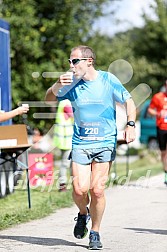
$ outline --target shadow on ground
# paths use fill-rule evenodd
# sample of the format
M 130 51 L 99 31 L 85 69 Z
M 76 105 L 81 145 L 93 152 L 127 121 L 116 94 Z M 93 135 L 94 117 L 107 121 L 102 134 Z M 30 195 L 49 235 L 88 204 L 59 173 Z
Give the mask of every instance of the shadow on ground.
M 136 228 L 124 228 L 126 229 L 136 231 L 138 233 L 150 233 L 162 235 L 167 235 L 167 230 L 154 229 L 150 229 Z
M 68 246 L 72 246 L 77 247 L 75 246 L 83 247 L 87 248 L 87 246 L 75 243 L 76 242 L 71 242 L 66 240 L 54 238 L 44 238 L 38 237 L 22 236 L 10 236 L 0 235 L 0 239 L 9 240 L 14 240 L 26 243 L 39 245 L 46 246 L 52 246 L 61 245 Z

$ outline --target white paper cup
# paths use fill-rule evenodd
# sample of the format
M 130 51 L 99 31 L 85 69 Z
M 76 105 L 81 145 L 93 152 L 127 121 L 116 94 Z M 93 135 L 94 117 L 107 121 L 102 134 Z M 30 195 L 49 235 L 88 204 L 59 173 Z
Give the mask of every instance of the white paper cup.
M 22 104 L 23 107 L 25 107 L 29 108 L 29 104 Z
M 71 77 L 72 80 L 73 76 L 73 72 L 67 72 L 65 73 Z

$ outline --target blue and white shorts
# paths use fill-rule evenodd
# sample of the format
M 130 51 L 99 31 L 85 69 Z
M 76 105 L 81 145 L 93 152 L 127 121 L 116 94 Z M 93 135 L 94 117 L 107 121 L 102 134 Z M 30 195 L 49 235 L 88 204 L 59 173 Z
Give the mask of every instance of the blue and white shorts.
M 116 151 L 114 147 L 103 147 L 101 148 L 83 149 L 73 149 L 70 154 L 69 159 L 74 162 L 77 163 L 84 165 L 86 165 L 90 164 L 94 161 L 100 163 L 109 162 L 114 161 L 116 155 Z

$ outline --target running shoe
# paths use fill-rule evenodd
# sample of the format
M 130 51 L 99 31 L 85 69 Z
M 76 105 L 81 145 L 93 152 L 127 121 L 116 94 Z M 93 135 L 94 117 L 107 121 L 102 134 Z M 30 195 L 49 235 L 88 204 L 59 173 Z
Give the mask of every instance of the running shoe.
M 101 242 L 100 241 L 100 237 L 99 233 L 92 230 L 91 232 L 90 230 L 89 241 L 89 250 L 99 250 L 103 249 L 103 246 Z
M 67 190 L 66 184 L 65 183 L 61 183 L 59 186 L 59 192 L 66 192 Z
M 88 231 L 87 225 L 90 219 L 89 209 L 87 208 L 88 213 L 86 214 L 88 215 L 82 215 L 79 213 L 78 212 L 78 217 L 75 217 L 74 220 L 77 221 L 77 222 L 74 228 L 74 236 L 78 239 L 82 239 L 87 235 Z

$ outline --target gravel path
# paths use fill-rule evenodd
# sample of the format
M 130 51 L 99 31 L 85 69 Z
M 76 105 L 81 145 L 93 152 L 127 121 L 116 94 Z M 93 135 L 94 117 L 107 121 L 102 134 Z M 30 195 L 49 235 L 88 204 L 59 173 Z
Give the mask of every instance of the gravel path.
M 163 174 L 152 178 L 144 178 L 139 181 L 121 186 L 110 187 L 106 192 L 107 204 L 101 228 L 101 237 L 104 248 L 103 251 L 106 252 L 110 251 L 117 252 L 167 252 L 167 188 L 163 183 Z M 88 236 L 82 240 L 78 240 L 73 237 L 74 218 L 77 214 L 78 211 L 75 205 L 72 207 L 59 210 L 47 217 L 40 220 L 35 220 L 25 224 L 21 224 L 12 228 L 0 231 L 0 252 L 52 252 L 56 251 L 65 252 L 77 252 L 88 251 Z

